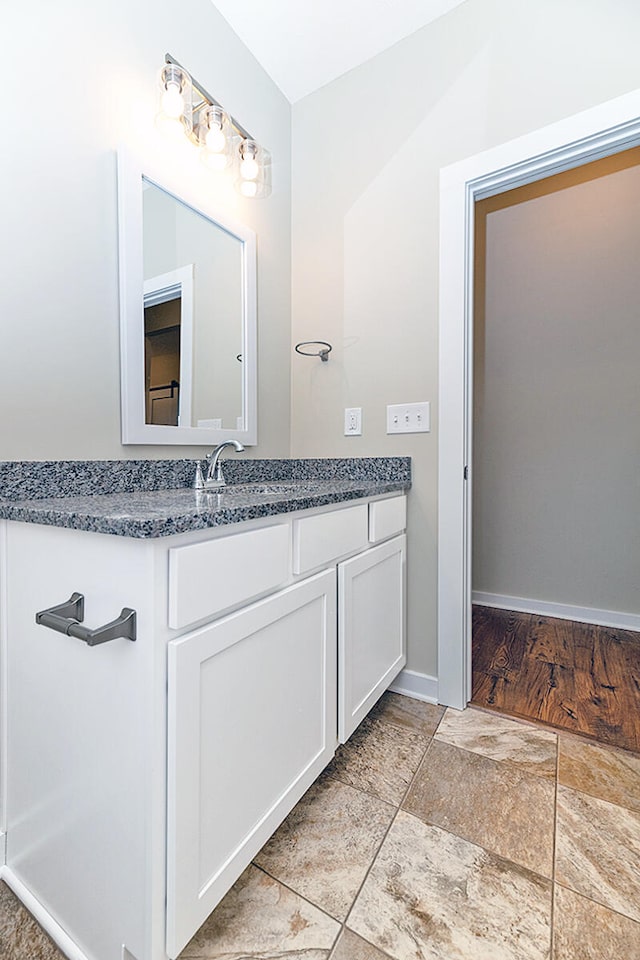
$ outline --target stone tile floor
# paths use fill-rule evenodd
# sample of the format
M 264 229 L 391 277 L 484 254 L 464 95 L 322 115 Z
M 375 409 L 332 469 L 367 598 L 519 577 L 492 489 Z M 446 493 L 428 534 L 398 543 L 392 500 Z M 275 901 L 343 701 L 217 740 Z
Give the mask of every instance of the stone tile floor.
M 472 708 L 461 713 L 386 694 L 182 952 L 181 960 L 521 960 L 635 960 L 640 957 L 640 756 Z M 62 960 L 57 952 L 9 891 L 0 884 L 0 956 L 9 960 Z

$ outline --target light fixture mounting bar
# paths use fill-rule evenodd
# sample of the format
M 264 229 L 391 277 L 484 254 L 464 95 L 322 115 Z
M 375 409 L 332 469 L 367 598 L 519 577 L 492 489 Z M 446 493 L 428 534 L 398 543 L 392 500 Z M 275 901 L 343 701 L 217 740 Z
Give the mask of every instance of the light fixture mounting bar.
M 225 109 L 215 98 L 211 96 L 203 86 L 192 76 L 191 78 L 192 86 L 203 99 L 203 103 L 197 105 L 196 110 L 208 103 L 213 106 L 219 107 L 223 110 Z M 241 136 L 243 138 L 249 140 L 254 140 L 252 136 L 232 115 L 228 115 L 233 126 Z M 165 63 L 173 64 L 183 70 L 187 69 L 168 52 L 165 55 Z

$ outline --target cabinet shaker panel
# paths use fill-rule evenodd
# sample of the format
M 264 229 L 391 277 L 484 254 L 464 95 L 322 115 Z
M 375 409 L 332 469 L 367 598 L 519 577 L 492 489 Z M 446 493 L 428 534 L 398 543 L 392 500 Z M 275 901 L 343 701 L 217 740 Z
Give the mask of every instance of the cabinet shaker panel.
M 340 742 L 345 742 L 406 663 L 405 622 L 405 555 L 406 537 L 401 535 L 338 565 L 338 598 L 339 616 L 338 639 L 338 734 Z
M 335 574 L 333 570 L 304 581 L 169 644 L 167 953 L 175 957 L 331 758 L 336 748 L 336 639 Z

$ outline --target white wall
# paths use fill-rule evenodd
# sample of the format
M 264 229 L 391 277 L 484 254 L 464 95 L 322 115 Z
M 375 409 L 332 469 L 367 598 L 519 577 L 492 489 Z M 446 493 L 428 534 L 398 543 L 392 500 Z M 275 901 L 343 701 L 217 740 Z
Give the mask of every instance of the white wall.
M 121 142 L 144 156 L 163 154 L 169 163 L 184 164 L 185 176 L 200 184 L 221 207 L 256 230 L 258 239 L 259 383 L 259 445 L 250 451 L 256 456 L 288 456 L 289 449 L 290 277 L 290 105 L 208 0 L 94 0 L 83 4 L 67 0 L 51 4 L 40 1 L 35 4 L 3 3 L 0 23 L 7 80 L 3 100 L 4 146 L 0 154 L 0 208 L 2 212 L 2 249 L 0 389 L 0 459 L 64 459 L 184 456 L 200 453 L 201 448 L 120 445 L 116 169 L 115 150 Z M 274 156 L 274 193 L 267 202 L 241 201 L 225 178 L 213 178 L 197 160 L 195 149 L 186 142 L 172 147 L 155 128 L 156 76 L 169 50 Z
M 549 180 L 545 195 L 523 188 L 510 194 L 508 207 L 495 209 L 498 198 L 481 202 L 487 211 L 478 221 L 486 224 L 485 296 L 475 312 L 473 590 L 512 597 L 639 614 L 638 575 L 640 568 L 640 376 L 640 324 L 637 317 L 640 300 L 640 165 L 620 170 L 625 154 Z M 629 158 L 640 164 L 640 149 Z
M 295 356 L 293 367 L 292 455 L 411 454 L 415 476 L 409 521 L 409 668 L 431 675 L 437 672 L 436 611 L 437 543 L 437 429 L 438 218 L 439 168 L 638 87 L 636 38 L 640 29 L 640 7 L 632 0 L 537 0 L 468 0 L 459 8 L 293 106 L 293 342 L 319 337 L 335 344 L 329 364 Z M 424 399 L 431 400 L 434 428 L 430 435 L 385 436 L 385 404 Z M 363 438 L 342 437 L 343 407 L 363 406 Z

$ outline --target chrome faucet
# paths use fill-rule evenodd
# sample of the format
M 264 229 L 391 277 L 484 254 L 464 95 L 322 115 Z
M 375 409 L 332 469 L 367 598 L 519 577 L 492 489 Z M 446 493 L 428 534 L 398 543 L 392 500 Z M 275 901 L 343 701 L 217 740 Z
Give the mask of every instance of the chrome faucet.
M 238 440 L 228 440 L 218 445 L 207 455 L 206 459 L 208 464 L 201 489 L 208 490 L 219 490 L 226 485 L 222 470 L 222 465 L 220 460 L 222 451 L 227 447 L 232 446 L 238 453 L 244 451 L 244 447 Z

